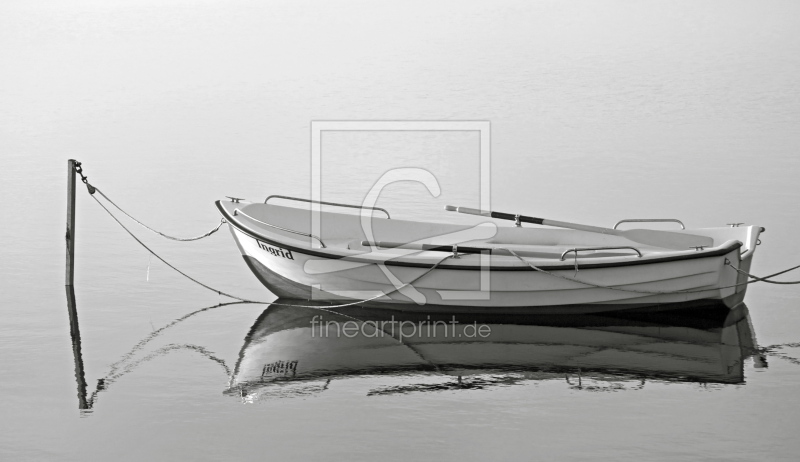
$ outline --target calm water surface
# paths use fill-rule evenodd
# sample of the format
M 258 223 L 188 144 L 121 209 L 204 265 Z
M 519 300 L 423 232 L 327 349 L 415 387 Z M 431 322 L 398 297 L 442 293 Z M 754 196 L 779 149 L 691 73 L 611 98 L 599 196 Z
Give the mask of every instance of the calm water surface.
M 269 194 L 310 195 L 310 120 L 490 120 L 492 129 L 491 200 L 495 209 L 605 226 L 627 217 L 676 217 L 695 228 L 741 221 L 766 227 L 752 271 L 763 276 L 800 263 L 798 203 L 800 199 L 800 13 L 797 2 L 599 2 L 403 3 L 380 7 L 368 2 L 126 1 L 26 2 L 9 0 L 0 5 L 0 143 L 3 203 L 0 346 L 2 408 L 0 454 L 4 460 L 168 459 L 233 460 L 279 457 L 297 460 L 380 459 L 494 459 L 737 460 L 795 460 L 798 449 L 800 350 L 800 286 L 751 285 L 744 309 L 732 314 L 657 318 L 482 319 L 494 328 L 492 342 L 444 345 L 422 339 L 409 348 L 389 338 L 355 344 L 309 337 L 308 312 L 255 304 L 216 305 L 228 300 L 182 279 L 136 244 L 81 189 L 78 201 L 76 296 L 90 409 L 80 412 L 63 281 L 66 159 L 81 159 L 92 182 L 134 215 L 167 233 L 196 236 L 220 220 L 212 202 L 228 194 L 260 201 Z M 442 204 L 478 205 L 479 139 L 474 132 L 333 132 L 323 135 L 322 194 L 328 200 L 359 202 L 384 171 L 397 167 L 423 167 L 435 174 L 443 192 L 434 198 L 418 183 L 396 183 L 385 189 L 378 203 L 402 218 L 443 219 Z M 274 300 L 245 267 L 228 232 L 183 245 L 142 235 L 146 243 L 178 267 L 221 290 L 260 300 Z M 375 314 L 354 312 L 362 322 Z

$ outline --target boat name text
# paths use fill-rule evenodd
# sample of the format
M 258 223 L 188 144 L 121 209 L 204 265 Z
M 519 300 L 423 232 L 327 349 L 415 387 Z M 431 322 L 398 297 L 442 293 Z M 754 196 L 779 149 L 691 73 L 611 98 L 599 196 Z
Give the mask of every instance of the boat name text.
M 257 241 L 259 247 L 264 250 L 270 253 L 274 256 L 279 256 L 290 260 L 294 260 L 293 256 L 290 250 L 283 249 L 279 247 L 274 247 L 264 243 L 260 241 Z
M 290 372 L 292 376 L 296 376 L 296 370 L 298 362 L 297 360 L 291 361 L 284 361 L 280 360 L 269 364 L 265 364 L 262 371 L 262 377 L 265 377 L 271 374 L 277 374 L 288 375 Z

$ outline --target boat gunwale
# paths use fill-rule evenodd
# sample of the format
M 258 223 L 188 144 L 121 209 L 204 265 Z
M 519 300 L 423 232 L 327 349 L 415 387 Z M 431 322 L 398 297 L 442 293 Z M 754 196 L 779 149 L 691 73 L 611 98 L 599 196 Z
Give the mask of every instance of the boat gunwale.
M 343 260 L 352 262 L 374 264 L 380 263 L 389 266 L 394 266 L 424 268 L 431 268 L 436 265 L 436 269 L 449 270 L 455 270 L 478 271 L 488 269 L 484 266 L 478 265 L 455 265 L 444 263 L 438 264 L 434 262 L 429 263 L 388 260 L 379 262 L 354 255 L 341 255 L 319 249 L 300 247 L 270 238 L 260 233 L 232 215 L 222 204 L 222 200 L 216 200 L 215 204 L 227 222 L 241 232 L 253 238 L 300 254 L 334 260 Z M 715 257 L 726 255 L 732 251 L 741 248 L 744 244 L 737 240 L 730 240 L 718 248 L 677 255 L 644 259 L 638 258 L 627 261 L 623 261 L 596 263 L 581 263 L 579 267 L 583 270 L 655 264 Z M 520 266 L 507 266 L 491 265 L 487 268 L 491 271 L 538 271 L 527 264 L 520 262 Z M 561 265 L 537 265 L 538 269 L 546 271 L 574 271 L 575 265 L 569 261 Z

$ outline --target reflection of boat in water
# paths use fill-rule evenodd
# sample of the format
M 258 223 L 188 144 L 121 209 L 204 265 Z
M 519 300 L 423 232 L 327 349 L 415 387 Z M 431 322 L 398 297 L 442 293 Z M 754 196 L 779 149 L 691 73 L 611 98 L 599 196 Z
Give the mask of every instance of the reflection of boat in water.
M 323 390 L 329 381 L 354 376 L 379 376 L 387 379 L 387 386 L 369 394 L 459 388 L 473 388 L 528 380 L 567 379 L 572 384 L 587 380 L 636 381 L 653 380 L 726 384 L 744 383 L 743 361 L 757 352 L 746 306 L 741 305 L 732 311 L 722 305 L 716 308 L 643 314 L 617 313 L 610 315 L 504 315 L 408 313 L 369 307 L 350 308 L 341 312 L 295 306 L 310 303 L 280 299 L 260 316 L 247 336 L 232 377 L 229 392 L 254 399 L 270 396 L 305 395 Z M 448 376 L 447 383 L 408 385 L 409 377 Z

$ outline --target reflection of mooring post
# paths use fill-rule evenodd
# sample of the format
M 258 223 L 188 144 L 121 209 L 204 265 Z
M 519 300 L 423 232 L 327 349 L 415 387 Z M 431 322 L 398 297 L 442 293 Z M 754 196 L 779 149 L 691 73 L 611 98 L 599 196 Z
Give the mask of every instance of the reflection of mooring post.
M 76 160 L 70 159 L 68 163 L 67 202 L 66 257 L 66 277 L 65 282 L 70 328 L 75 366 L 75 375 L 77 383 L 79 405 L 79 409 L 89 409 L 90 405 L 87 401 L 86 384 L 81 349 L 81 342 L 74 290 L 73 284 L 74 276 L 75 222 Z
M 75 375 L 77 386 L 79 410 L 90 409 L 91 405 L 87 401 L 87 386 L 85 378 L 81 349 L 81 342 L 74 291 L 73 285 L 66 285 L 66 291 L 70 324 L 70 331 L 72 342 L 75 367 Z

